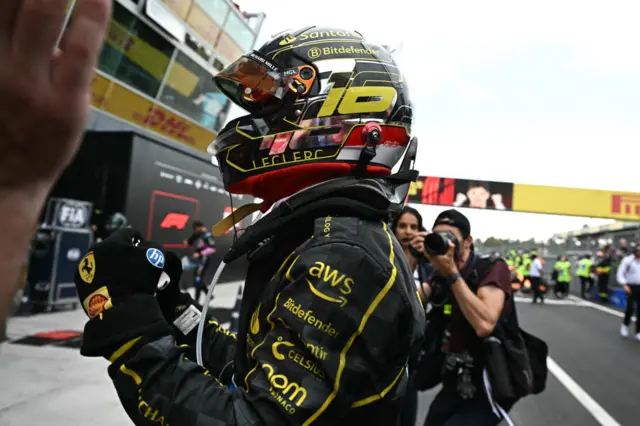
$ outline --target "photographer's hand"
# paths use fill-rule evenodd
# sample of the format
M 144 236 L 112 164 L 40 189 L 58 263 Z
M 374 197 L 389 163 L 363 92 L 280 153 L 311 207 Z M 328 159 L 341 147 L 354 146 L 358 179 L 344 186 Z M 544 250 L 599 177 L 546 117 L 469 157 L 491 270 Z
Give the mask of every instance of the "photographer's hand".
M 89 111 L 90 86 L 109 21 L 112 0 L 85 0 L 76 2 L 73 18 L 58 49 L 56 45 L 65 20 L 67 0 L 36 1 L 32 0 L 1 0 L 0 6 L 0 215 L 3 219 L 0 225 L 1 240 L 0 246 L 0 325 L 2 329 L 29 243 L 40 212 L 56 180 L 74 156 L 79 145 Z
M 424 240 L 428 232 L 424 231 L 420 232 L 418 232 L 409 243 L 413 250 L 417 252 L 426 256 L 426 254 L 424 244 Z
M 433 266 L 441 275 L 446 276 L 457 274 L 459 271 L 455 259 L 455 246 L 452 241 L 448 241 L 449 249 L 444 255 L 432 256 L 427 253 L 423 251 L 428 260 L 430 261 Z M 423 239 L 424 242 L 424 236 Z

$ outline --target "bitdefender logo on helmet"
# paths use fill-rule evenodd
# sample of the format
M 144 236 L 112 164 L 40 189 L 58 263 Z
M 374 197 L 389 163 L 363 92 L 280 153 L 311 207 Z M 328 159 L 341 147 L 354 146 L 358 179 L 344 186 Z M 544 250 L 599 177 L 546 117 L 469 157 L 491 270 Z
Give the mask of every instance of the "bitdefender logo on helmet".
M 313 59 L 317 58 L 321 56 L 342 55 L 364 55 L 379 56 L 379 50 L 373 49 L 362 48 L 350 46 L 343 46 L 345 45 L 337 47 L 322 47 L 324 48 L 313 47 L 308 50 L 308 57 Z

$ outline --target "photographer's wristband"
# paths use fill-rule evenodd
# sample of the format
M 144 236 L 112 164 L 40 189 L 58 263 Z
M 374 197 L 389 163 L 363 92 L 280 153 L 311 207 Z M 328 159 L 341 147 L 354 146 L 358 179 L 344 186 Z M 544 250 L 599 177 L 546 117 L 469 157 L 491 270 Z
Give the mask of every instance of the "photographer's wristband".
M 449 286 L 450 286 L 456 282 L 458 278 L 461 278 L 461 274 L 459 272 L 457 273 L 448 275 L 444 277 L 444 283 Z

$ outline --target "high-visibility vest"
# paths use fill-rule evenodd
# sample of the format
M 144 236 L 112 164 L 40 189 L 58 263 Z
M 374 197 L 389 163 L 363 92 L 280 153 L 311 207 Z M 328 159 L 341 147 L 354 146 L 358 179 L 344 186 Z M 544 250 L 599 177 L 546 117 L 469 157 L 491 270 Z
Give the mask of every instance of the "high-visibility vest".
M 591 271 L 591 270 L 593 263 L 590 259 L 583 259 L 578 262 L 577 275 L 577 276 L 587 278 L 589 278 Z

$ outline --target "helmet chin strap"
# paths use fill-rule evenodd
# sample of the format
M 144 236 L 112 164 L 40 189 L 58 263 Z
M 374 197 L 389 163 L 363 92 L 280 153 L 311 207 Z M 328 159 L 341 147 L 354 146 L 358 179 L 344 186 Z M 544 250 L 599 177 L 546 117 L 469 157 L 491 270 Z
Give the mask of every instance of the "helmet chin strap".
M 221 236 L 228 230 L 248 216 L 253 213 L 260 210 L 262 206 L 262 203 L 250 203 L 241 206 L 220 221 L 212 227 L 211 231 L 213 236 L 216 238 Z

